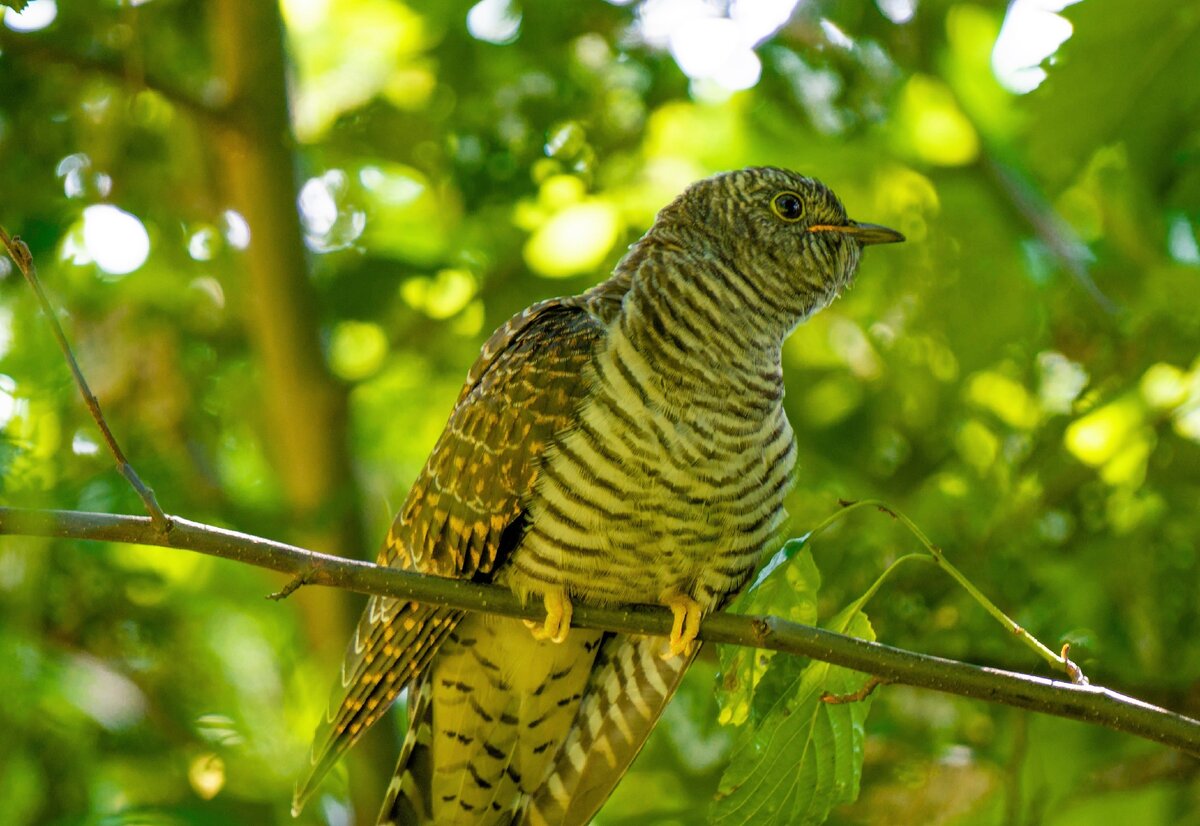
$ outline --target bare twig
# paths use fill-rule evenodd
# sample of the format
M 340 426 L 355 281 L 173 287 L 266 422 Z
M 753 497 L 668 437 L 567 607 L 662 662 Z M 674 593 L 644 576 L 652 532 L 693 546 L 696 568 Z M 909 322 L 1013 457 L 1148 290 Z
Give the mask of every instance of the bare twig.
M 314 573 L 317 569 L 319 565 L 315 564 L 313 566 L 297 572 L 280 590 L 267 595 L 267 599 L 274 601 L 279 601 L 285 599 L 301 587 L 312 582 Z
M 97 399 L 92 392 L 75 358 L 68 341 L 51 304 L 42 287 L 28 246 L 19 238 L 11 238 L 5 229 L 0 226 L 0 242 L 32 288 L 49 323 L 82 397 L 98 427 L 119 471 L 141 499 L 156 529 L 165 535 L 171 530 L 171 523 L 158 504 L 152 490 L 143 483 L 121 449 L 104 418 Z
M 756 647 L 807 656 L 896 682 L 1073 719 L 1136 735 L 1200 757 L 1200 721 L 1094 685 L 1082 685 L 991 668 L 916 653 L 770 617 L 752 617 L 717 612 L 702 621 L 699 638 L 709 641 Z M 524 605 L 507 588 L 417 574 L 316 553 L 282 543 L 177 518 L 169 535 L 161 534 L 146 517 L 74 512 L 0 508 L 0 534 L 45 536 L 166 546 L 208 554 L 294 575 L 308 571 L 308 583 L 538 621 L 545 616 L 540 601 Z M 573 625 L 629 633 L 668 636 L 673 620 L 672 613 L 658 606 L 605 606 L 580 604 L 574 608 Z
M 872 676 L 866 683 L 855 692 L 843 694 L 836 694 L 828 692 L 822 693 L 820 700 L 825 703 L 835 705 L 860 702 L 873 694 L 878 687 L 894 681 L 876 676 Z
M 1066 669 L 1068 675 L 1074 683 L 1086 685 L 1089 681 L 1079 666 L 1069 659 L 1070 643 L 1063 643 L 1061 651 L 1060 658 Z

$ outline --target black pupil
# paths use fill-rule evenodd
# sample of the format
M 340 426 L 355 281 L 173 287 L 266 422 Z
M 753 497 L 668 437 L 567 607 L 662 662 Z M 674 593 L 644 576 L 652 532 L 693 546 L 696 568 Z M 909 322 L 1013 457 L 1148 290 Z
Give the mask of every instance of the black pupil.
M 787 219 L 794 219 L 800 216 L 802 209 L 801 203 L 797 197 L 792 195 L 782 195 L 777 200 L 777 206 L 781 215 Z

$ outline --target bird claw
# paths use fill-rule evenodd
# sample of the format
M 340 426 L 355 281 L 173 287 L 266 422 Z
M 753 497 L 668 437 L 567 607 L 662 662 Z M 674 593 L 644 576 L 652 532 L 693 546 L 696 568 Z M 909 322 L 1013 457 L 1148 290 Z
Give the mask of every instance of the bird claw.
M 561 643 L 565 640 L 570 629 L 570 624 L 573 608 L 571 601 L 563 590 L 553 590 L 545 593 L 543 599 L 547 615 L 544 621 L 540 623 L 533 620 L 522 620 L 530 631 L 535 640 L 549 640 L 555 643 Z
M 702 605 L 687 595 L 676 595 L 667 598 L 662 602 L 674 613 L 674 621 L 667 648 L 661 656 L 665 660 L 681 655 L 690 656 L 698 646 L 696 641 L 703 612 Z

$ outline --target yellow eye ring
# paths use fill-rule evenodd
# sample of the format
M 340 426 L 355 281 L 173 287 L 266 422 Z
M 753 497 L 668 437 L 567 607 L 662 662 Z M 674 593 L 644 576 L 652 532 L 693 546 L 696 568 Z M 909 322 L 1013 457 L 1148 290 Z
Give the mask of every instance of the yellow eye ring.
M 799 222 L 804 216 L 804 204 L 799 194 L 793 191 L 783 191 L 774 196 L 770 204 L 773 212 L 781 219 L 790 223 Z

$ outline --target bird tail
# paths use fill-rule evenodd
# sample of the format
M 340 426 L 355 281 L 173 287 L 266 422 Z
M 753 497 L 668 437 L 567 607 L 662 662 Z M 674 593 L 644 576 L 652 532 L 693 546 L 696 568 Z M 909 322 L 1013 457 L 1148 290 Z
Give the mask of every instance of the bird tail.
M 590 822 L 639 752 L 701 646 L 696 646 L 691 654 L 662 659 L 665 641 L 660 637 L 608 635 L 601 646 L 569 736 L 560 747 L 547 780 L 534 791 L 519 822 L 527 826 L 582 826 Z
M 293 816 L 298 815 L 325 775 L 341 757 L 387 710 L 403 688 L 419 678 L 443 640 L 461 620 L 462 611 L 382 597 L 371 597 L 345 655 L 339 681 L 335 684 L 330 704 L 314 735 L 309 767 L 297 786 L 292 807 Z
M 601 632 L 574 628 L 563 643 L 535 639 L 519 621 L 469 615 L 443 643 L 435 663 L 412 690 L 410 725 L 400 760 L 378 821 L 381 826 L 511 826 L 529 790 L 535 789 L 550 769 L 556 752 L 572 724 L 601 639 Z
M 377 826 L 415 826 L 432 823 L 432 802 L 426 798 L 432 786 L 432 687 L 429 679 L 423 679 L 411 686 L 409 724 L 396 770 L 387 791 L 377 822 Z

